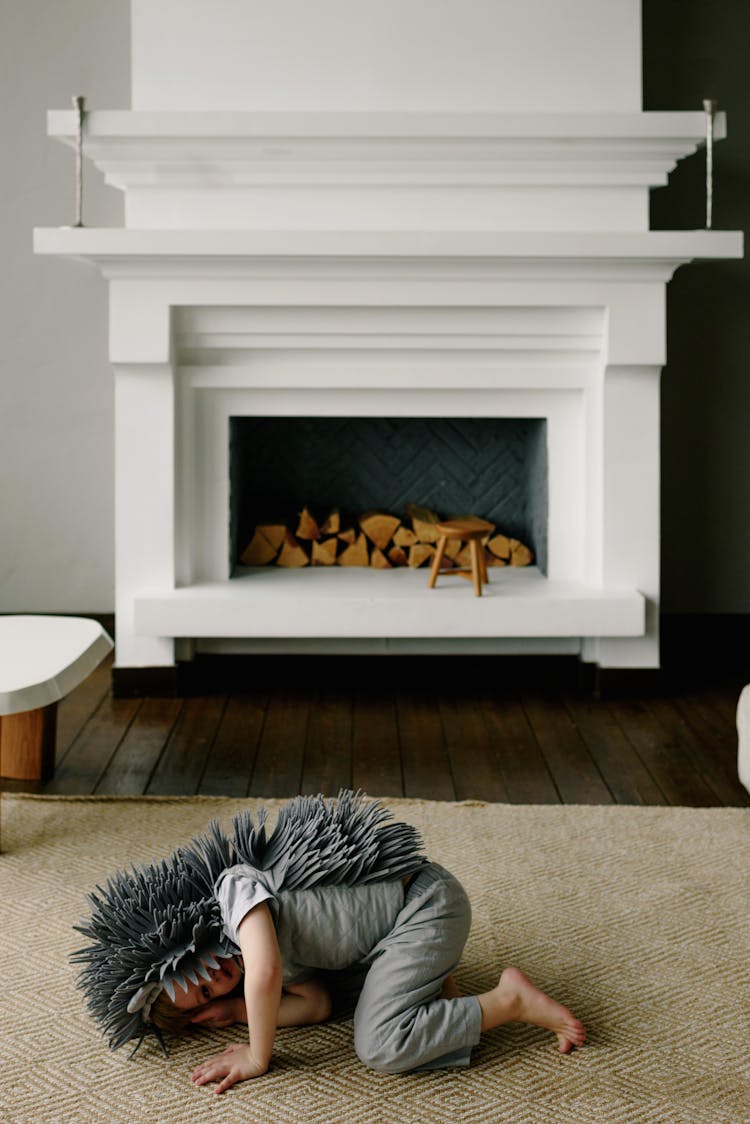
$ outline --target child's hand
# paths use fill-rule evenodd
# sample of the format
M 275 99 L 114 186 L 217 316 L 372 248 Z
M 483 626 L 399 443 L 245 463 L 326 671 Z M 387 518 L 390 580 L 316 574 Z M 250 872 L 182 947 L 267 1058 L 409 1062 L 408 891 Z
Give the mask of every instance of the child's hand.
M 260 1076 L 267 1072 L 267 1066 L 260 1063 L 253 1057 L 250 1045 L 244 1044 L 232 1044 L 221 1053 L 198 1066 L 191 1075 L 191 1082 L 196 1085 L 202 1085 L 214 1081 L 220 1082 L 212 1092 L 218 1094 L 240 1081 Z
M 215 999 L 203 1007 L 192 1017 L 191 1023 L 216 1028 L 223 1028 L 233 1025 L 236 1021 L 243 1021 L 238 1018 L 237 1000 L 230 998 Z

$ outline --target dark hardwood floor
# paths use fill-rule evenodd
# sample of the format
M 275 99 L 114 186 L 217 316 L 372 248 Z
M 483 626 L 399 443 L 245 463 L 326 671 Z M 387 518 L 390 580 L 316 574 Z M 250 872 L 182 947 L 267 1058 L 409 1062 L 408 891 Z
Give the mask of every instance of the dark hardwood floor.
M 741 683 L 672 691 L 659 697 L 602 701 L 581 690 L 504 683 L 489 664 L 419 661 L 292 661 L 276 663 L 237 687 L 181 699 L 113 698 L 108 662 L 59 705 L 57 763 L 54 778 L 38 791 L 53 794 L 201 794 L 287 796 L 300 792 L 334 794 L 342 787 L 361 788 L 373 795 L 451 800 L 476 799 L 513 803 L 622 804 L 705 806 L 748 806 L 750 798 L 737 780 L 735 710 Z M 34 786 L 6 783 L 4 788 L 34 790 Z

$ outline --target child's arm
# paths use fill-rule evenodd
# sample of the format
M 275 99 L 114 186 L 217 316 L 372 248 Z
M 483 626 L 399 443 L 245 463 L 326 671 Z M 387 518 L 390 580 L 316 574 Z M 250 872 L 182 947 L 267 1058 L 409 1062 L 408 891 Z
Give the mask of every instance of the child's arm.
M 243 919 L 238 928 L 238 937 L 244 964 L 244 989 L 250 1044 L 232 1047 L 198 1067 L 190 1078 L 196 1084 L 201 1085 L 215 1080 L 220 1081 L 213 1092 L 220 1093 L 239 1081 L 259 1076 L 267 1072 L 270 1062 L 281 997 L 282 964 L 274 926 L 269 908 L 265 902 L 253 908 Z
M 277 1027 L 285 1027 L 308 1025 L 324 1021 L 331 1015 L 331 1001 L 327 989 L 317 980 L 312 979 L 301 983 L 286 986 L 283 990 L 278 1012 Z M 214 1028 L 224 1028 L 237 1023 L 247 1024 L 247 1013 L 244 997 L 238 995 L 233 997 L 217 999 L 202 1007 L 191 1020 L 192 1023 Z
M 328 991 L 321 982 L 314 978 L 304 982 L 286 986 L 280 1003 L 277 1023 L 278 1027 L 287 1027 L 308 1025 L 325 1021 L 331 1014 L 331 999 Z

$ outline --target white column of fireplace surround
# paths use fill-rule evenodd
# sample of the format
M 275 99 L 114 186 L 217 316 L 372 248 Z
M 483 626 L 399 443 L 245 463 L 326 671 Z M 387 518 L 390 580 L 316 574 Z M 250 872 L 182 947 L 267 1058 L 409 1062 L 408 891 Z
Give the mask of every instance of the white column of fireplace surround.
M 115 653 L 119 666 L 169 666 L 175 663 L 174 639 L 170 637 L 137 635 L 135 625 L 135 604 L 139 591 L 145 587 L 173 588 L 175 579 L 175 532 L 176 512 L 175 445 L 177 434 L 175 411 L 176 395 L 170 309 L 149 286 L 126 280 L 110 281 L 110 355 L 115 385 L 115 611 L 119 635 Z
M 120 666 L 168 666 L 174 663 L 174 643 L 171 637 L 137 635 L 135 623 L 135 603 L 143 587 L 173 589 L 175 572 L 175 473 L 174 469 L 175 403 L 174 371 L 169 363 L 114 363 L 113 367 L 115 382 L 115 609 L 118 635 L 116 656 Z

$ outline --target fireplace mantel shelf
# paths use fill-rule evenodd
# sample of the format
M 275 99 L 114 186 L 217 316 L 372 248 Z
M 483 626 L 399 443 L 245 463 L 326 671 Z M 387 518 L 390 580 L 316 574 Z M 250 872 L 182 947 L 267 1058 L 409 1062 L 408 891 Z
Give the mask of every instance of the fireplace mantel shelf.
M 345 137 L 489 137 L 530 138 L 547 137 L 640 138 L 680 137 L 697 141 L 705 138 L 705 113 L 696 111 L 598 112 L 446 112 L 412 111 L 300 112 L 114 110 L 93 110 L 86 113 L 86 135 L 91 137 L 148 138 L 174 137 L 211 139 L 225 137 L 258 138 Z M 72 109 L 47 111 L 48 134 L 72 144 L 76 131 L 76 114 Z M 718 139 L 726 134 L 726 115 L 722 112 L 715 114 L 715 134 Z
M 268 176 L 275 182 L 347 180 L 414 183 L 427 174 L 430 183 L 662 185 L 678 160 L 691 154 L 706 138 L 705 114 L 697 112 L 599 113 L 353 113 L 160 112 L 95 110 L 85 116 L 85 151 L 113 186 L 125 189 L 140 185 L 216 185 L 218 176 L 227 184 L 258 183 Z M 76 120 L 73 111 L 49 111 L 47 133 L 66 144 L 75 144 Z M 726 136 L 725 114 L 714 118 L 715 139 Z
M 34 229 L 34 249 L 37 254 L 68 256 L 104 265 L 132 265 L 143 270 L 158 263 L 231 263 L 276 259 L 341 260 L 486 261 L 625 263 L 672 267 L 694 259 L 731 259 L 743 257 L 743 233 L 738 231 L 698 230 L 626 232 L 509 231 L 309 230 L 201 230 L 59 227 Z
M 369 569 L 323 567 L 303 570 L 247 569 L 227 582 L 202 583 L 169 591 L 144 592 L 135 599 L 135 622 L 138 633 L 154 636 L 223 637 L 491 637 L 640 636 L 644 629 L 645 598 L 636 590 L 599 590 L 579 583 L 547 580 L 536 567 L 491 570 L 481 598 L 475 598 L 470 584 L 457 577 L 442 577 L 433 591 L 427 588 L 427 570 L 374 571 Z

